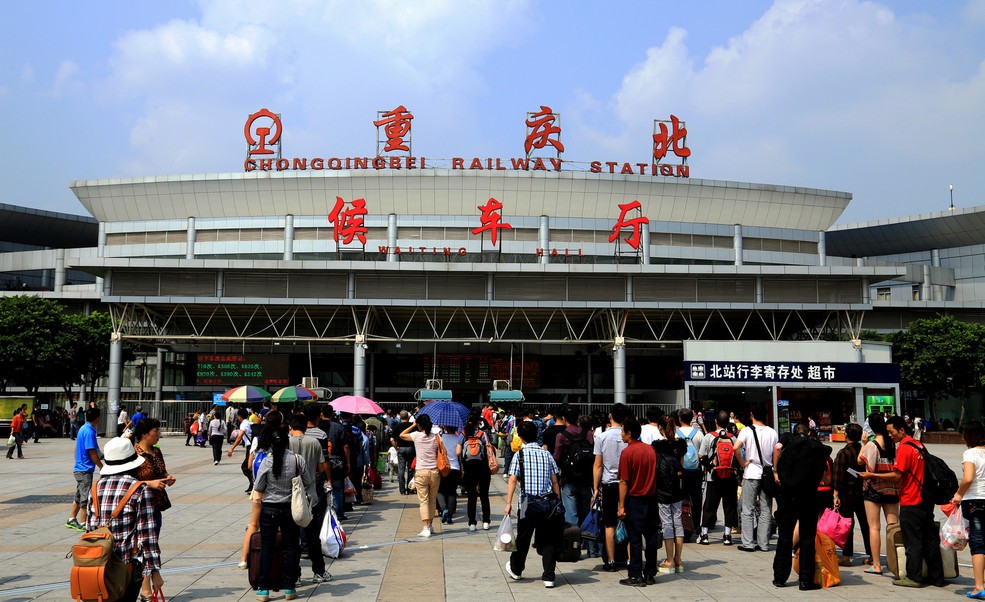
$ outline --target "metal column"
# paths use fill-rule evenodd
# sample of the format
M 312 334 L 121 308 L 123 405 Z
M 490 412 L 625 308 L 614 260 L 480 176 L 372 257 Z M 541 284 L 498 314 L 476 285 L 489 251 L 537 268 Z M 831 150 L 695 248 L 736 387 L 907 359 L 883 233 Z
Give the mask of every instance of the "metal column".
M 617 345 L 613 346 L 613 374 L 614 380 L 613 399 L 613 403 L 626 403 L 626 366 L 625 345 Z
M 642 252 L 641 257 L 641 263 L 644 265 L 649 265 L 651 256 L 650 251 L 650 234 L 649 223 L 647 222 L 641 224 L 641 248 Z
M 362 337 L 357 337 L 357 341 L 354 345 L 353 372 L 353 395 L 358 396 L 366 396 L 365 386 L 366 354 L 366 344 L 359 341 Z
M 819 262 L 819 266 L 826 266 L 826 233 L 823 231 L 819 231 L 818 234 L 819 236 L 817 249 Z
M 56 249 L 56 262 L 54 286 L 54 292 L 62 292 L 66 281 L 65 256 L 66 252 L 65 249 Z
M 290 214 L 285 216 L 285 243 L 283 257 L 284 260 L 293 260 L 293 250 L 295 233 L 294 222 L 294 216 Z
M 540 216 L 539 235 L 539 245 L 543 252 L 539 260 L 540 264 L 545 264 L 549 263 L 549 249 L 548 249 L 550 237 L 549 222 L 549 217 L 545 215 Z
M 734 265 L 740 266 L 743 265 L 743 249 L 742 226 L 739 224 L 735 224 L 734 229 Z
M 165 369 L 166 353 L 166 349 L 158 347 L 157 352 L 156 379 L 155 388 L 155 401 L 160 403 L 163 399 L 163 389 Z
M 194 259 L 194 255 L 196 236 L 195 218 L 190 216 L 187 220 L 187 231 L 186 254 L 186 259 Z
M 120 405 L 122 378 L 122 341 L 119 333 L 115 332 L 111 335 L 110 348 L 110 361 L 108 379 L 107 410 L 103 422 L 106 434 L 115 434 L 116 423 Z
M 386 259 L 389 262 L 398 262 L 398 257 L 394 252 L 394 250 L 397 245 L 397 215 L 390 213 L 387 218 L 387 239 L 388 253 Z

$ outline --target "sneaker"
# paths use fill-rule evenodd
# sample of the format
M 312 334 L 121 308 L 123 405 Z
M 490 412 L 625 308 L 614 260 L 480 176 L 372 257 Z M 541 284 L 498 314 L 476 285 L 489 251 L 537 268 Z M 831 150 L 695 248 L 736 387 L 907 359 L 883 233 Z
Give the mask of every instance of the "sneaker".
M 218 465 L 219 463 L 218 461 L 214 461 L 214 465 Z
M 259 602 L 269 602 L 269 590 L 257 590 L 256 595 L 256 600 Z
M 490 523 L 488 522 L 483 522 L 482 527 L 483 530 L 489 530 L 490 528 Z
M 419 532 L 418 537 L 424 538 L 428 538 L 432 535 L 432 531 L 427 527 L 424 527 L 420 533 Z
M 449 512 L 447 509 L 442 512 L 441 517 L 441 522 L 444 524 L 448 522 Z
M 505 566 L 505 570 L 509 577 L 515 580 L 520 580 L 521 578 L 520 574 L 514 573 L 511 568 L 509 560 Z
M 470 524 L 469 527 L 469 531 L 471 532 L 475 532 L 476 530 L 476 525 L 474 524 Z
M 617 569 L 614 562 L 606 562 L 603 566 L 602 570 L 606 572 L 615 572 L 618 570 Z
M 619 580 L 620 585 L 635 587 L 646 587 L 646 580 L 642 578 L 631 577 Z
M 920 588 L 924 587 L 924 584 L 919 582 L 914 581 L 908 578 L 903 578 L 891 581 L 893 585 L 898 586 L 916 588 Z
M 645 577 L 645 584 L 648 585 L 655 585 L 656 581 L 655 576 L 651 575 L 649 575 Z
M 427 526 L 427 528 L 430 532 L 432 535 L 434 532 L 433 523 Z
M 700 545 L 710 545 L 709 537 L 708 534 L 702 534 L 700 535 L 699 535 L 697 543 Z
M 759 547 L 747 547 L 743 545 L 739 545 L 737 548 L 742 551 L 747 552 L 752 552 L 756 551 Z
M 65 523 L 66 527 L 80 531 L 84 530 L 84 526 L 80 524 L 76 518 L 72 518 Z
M 723 545 L 728 546 L 734 545 L 733 544 L 733 540 L 731 535 L 724 535 L 723 538 Z
M 296 599 L 297 595 L 296 590 L 294 589 L 285 589 L 284 591 L 286 600 L 291 600 Z
M 555 586 L 555 581 L 551 580 L 544 580 L 543 583 L 545 588 L 554 588 Z
M 316 572 L 312 578 L 312 583 L 319 583 L 328 582 L 332 580 L 332 575 L 326 571 L 318 575 Z

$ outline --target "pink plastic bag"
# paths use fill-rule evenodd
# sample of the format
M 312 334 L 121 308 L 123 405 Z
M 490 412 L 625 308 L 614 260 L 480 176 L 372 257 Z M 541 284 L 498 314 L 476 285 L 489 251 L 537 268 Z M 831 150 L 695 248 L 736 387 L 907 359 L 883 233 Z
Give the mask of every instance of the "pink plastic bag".
M 830 537 L 835 542 L 837 546 L 843 549 L 852 530 L 852 519 L 841 516 L 839 512 L 828 508 L 824 512 L 821 518 L 818 522 L 817 531 L 822 533 Z

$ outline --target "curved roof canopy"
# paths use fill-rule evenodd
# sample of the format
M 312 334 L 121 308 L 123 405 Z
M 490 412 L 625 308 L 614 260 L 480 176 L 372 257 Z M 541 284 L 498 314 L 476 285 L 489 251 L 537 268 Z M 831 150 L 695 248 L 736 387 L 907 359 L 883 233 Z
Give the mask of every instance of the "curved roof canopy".
M 90 217 L 59 213 L 0 203 L 0 241 L 54 248 L 77 248 L 98 246 L 98 222 Z
M 985 243 L 985 206 L 979 206 L 882 220 L 836 226 L 826 233 L 826 250 L 828 254 L 838 256 L 872 257 L 975 245 Z

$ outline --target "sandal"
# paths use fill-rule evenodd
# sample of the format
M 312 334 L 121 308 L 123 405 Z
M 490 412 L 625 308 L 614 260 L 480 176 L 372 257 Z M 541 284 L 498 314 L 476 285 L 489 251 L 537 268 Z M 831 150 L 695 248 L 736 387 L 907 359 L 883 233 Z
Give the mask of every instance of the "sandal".
M 873 560 L 872 556 L 868 556 L 863 560 L 863 564 L 867 565 L 871 565 L 873 561 Z
M 866 573 L 873 574 L 881 575 L 883 574 L 881 568 L 877 570 L 876 571 L 875 567 L 870 565 L 864 572 Z

